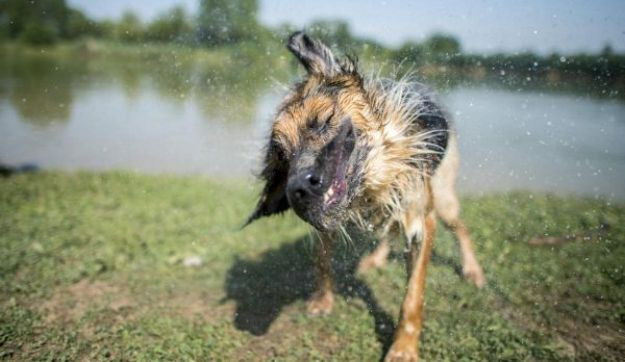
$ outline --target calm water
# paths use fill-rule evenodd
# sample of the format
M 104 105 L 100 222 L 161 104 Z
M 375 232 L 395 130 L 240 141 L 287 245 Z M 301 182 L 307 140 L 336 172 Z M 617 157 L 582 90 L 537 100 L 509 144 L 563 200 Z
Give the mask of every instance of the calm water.
M 234 78 L 188 69 L 169 68 L 155 69 L 138 64 L 61 61 L 40 57 L 26 60 L 3 59 L 0 72 L 0 163 L 13 166 L 29 164 L 45 169 L 90 170 L 128 169 L 153 173 L 196 173 L 225 177 L 247 177 L 258 168 L 259 151 L 265 141 L 272 114 L 284 90 L 277 82 L 253 71 Z M 625 200 L 625 104 L 562 94 L 506 91 L 477 86 L 446 89 L 440 96 L 455 118 L 460 137 L 462 165 L 459 187 L 462 192 L 480 193 L 493 191 L 528 190 L 589 195 Z

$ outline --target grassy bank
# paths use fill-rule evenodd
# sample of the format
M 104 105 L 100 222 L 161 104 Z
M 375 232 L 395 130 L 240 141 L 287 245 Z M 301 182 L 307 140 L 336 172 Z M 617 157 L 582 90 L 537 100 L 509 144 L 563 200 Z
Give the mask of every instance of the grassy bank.
M 97 174 L 32 173 L 0 178 L 0 358 L 12 360 L 50 359 L 61 360 L 131 359 L 136 360 L 300 360 L 304 359 L 377 360 L 389 342 L 403 292 L 404 278 L 402 262 L 394 259 L 387 268 L 357 278 L 350 275 L 360 248 L 342 246 L 335 260 L 340 298 L 331 318 L 311 318 L 305 315 L 305 299 L 312 292 L 311 247 L 306 228 L 291 215 L 261 221 L 239 232 L 238 228 L 251 208 L 256 190 L 249 185 L 194 178 L 161 177 L 111 173 Z M 465 199 L 463 214 L 472 232 L 490 284 L 480 292 L 460 280 L 457 250 L 449 232 L 439 231 L 428 277 L 425 331 L 421 349 L 424 360 L 463 359 L 491 360 L 620 359 L 625 353 L 625 208 L 596 201 L 517 193 Z
M 180 77 L 188 77 L 189 71 L 209 71 L 215 74 L 225 74 L 225 80 L 238 81 L 236 73 L 245 73 L 244 77 L 247 81 L 261 79 L 268 76 L 284 77 L 289 68 L 286 57 L 274 56 L 283 50 L 283 46 L 278 42 L 264 45 L 248 42 L 211 49 L 172 43 L 156 43 L 134 44 L 91 39 L 69 41 L 47 46 L 30 46 L 15 42 L 0 43 L 0 56 L 5 59 L 0 64 L 10 65 L 11 60 L 30 59 L 37 58 L 61 62 L 65 65 L 79 66 L 80 63 L 89 63 L 92 72 L 122 65 L 140 68 L 170 68 L 171 72 L 178 73 Z

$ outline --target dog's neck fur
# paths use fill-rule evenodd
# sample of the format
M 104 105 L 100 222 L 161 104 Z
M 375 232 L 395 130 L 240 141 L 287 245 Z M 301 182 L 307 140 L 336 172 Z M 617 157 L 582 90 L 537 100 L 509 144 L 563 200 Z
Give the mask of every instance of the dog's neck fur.
M 361 139 L 363 148 L 368 150 L 362 166 L 362 181 L 350 208 L 350 219 L 362 228 L 379 230 L 384 234 L 392 227 L 386 224 L 399 222 L 408 204 L 413 209 L 416 205 L 424 214 L 428 205 L 427 192 L 429 177 L 436 167 L 432 160 L 432 154 L 439 159 L 443 156 L 445 149 L 441 147 L 432 147 L 431 139 L 445 132 L 445 147 L 448 129 L 430 129 L 417 122 L 419 118 L 433 111 L 426 106 L 432 103 L 430 93 L 418 83 L 407 80 L 391 81 L 384 79 L 368 79 L 363 82 L 362 99 L 345 99 L 346 104 L 359 106 L 352 116 L 357 129 L 365 130 Z M 411 200 L 407 195 L 421 195 L 425 200 Z M 414 192 L 420 189 L 424 192 Z

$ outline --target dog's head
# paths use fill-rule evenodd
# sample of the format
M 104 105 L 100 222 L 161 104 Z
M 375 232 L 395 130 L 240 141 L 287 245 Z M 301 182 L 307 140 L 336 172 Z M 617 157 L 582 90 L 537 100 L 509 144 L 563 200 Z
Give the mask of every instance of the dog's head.
M 363 147 L 358 143 L 358 124 L 362 124 L 362 112 L 365 102 L 362 89 L 362 79 L 357 72 L 353 60 L 337 58 L 327 46 L 301 32 L 297 32 L 290 36 L 287 47 L 307 70 L 307 76 L 286 99 L 279 111 L 273 124 L 271 137 L 265 158 L 265 166 L 261 176 L 266 183 L 256 209 L 250 217 L 248 223 L 260 217 L 274 214 L 292 208 L 296 214 L 319 230 L 325 231 L 335 229 L 347 219 L 347 210 L 360 183 Z

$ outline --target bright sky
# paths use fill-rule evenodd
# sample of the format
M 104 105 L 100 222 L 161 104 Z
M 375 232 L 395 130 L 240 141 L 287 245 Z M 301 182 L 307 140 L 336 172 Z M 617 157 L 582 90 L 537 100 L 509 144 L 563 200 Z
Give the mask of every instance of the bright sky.
M 440 31 L 456 35 L 462 42 L 464 49 L 477 52 L 514 51 L 532 50 L 544 53 L 556 50 L 565 53 L 580 51 L 598 51 L 609 42 L 615 50 L 625 52 L 625 0 L 534 0 L 512 1 L 474 0 L 400 1 L 369 0 L 355 1 L 338 0 L 325 1 L 260 0 L 260 21 L 271 26 L 286 22 L 301 27 L 316 19 L 342 19 L 347 21 L 355 34 L 372 38 L 394 47 L 407 39 L 419 40 L 436 31 Z M 191 12 L 196 13 L 198 0 L 109 0 L 105 1 L 89 0 L 67 0 L 70 4 L 99 19 L 108 18 L 118 18 L 125 10 L 130 9 L 146 20 L 150 19 L 177 4 L 181 4 Z

